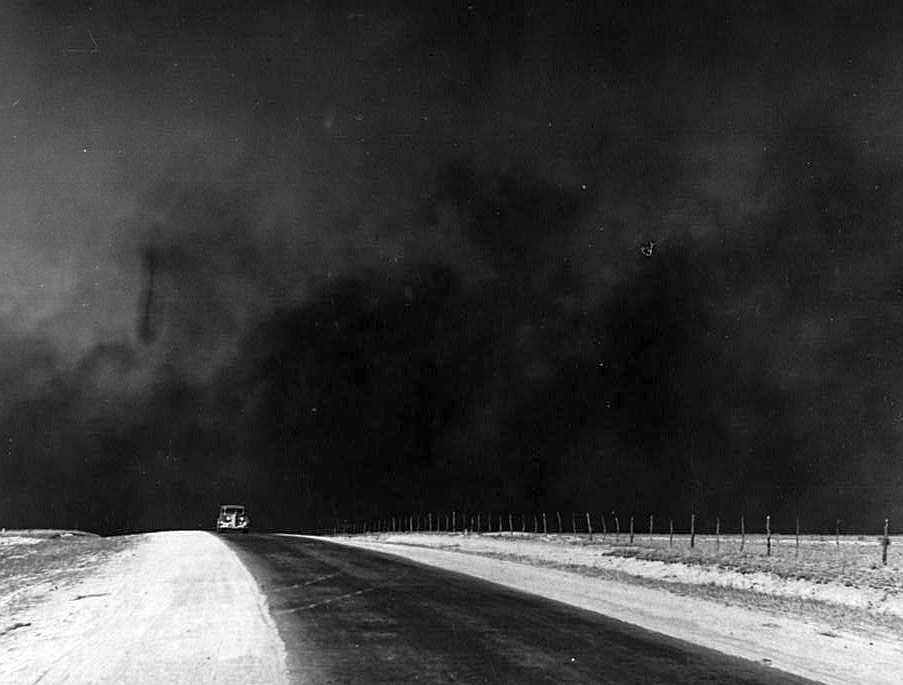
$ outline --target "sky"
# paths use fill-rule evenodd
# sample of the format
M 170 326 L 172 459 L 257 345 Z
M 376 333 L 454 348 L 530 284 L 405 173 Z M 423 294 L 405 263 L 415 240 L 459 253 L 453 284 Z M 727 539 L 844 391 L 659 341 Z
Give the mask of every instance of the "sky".
M 884 517 L 902 521 L 903 282 L 898 179 L 903 171 L 903 56 L 900 17 L 855 3 L 504 2 L 0 2 L 0 522 L 15 526 L 76 527 L 102 532 L 211 526 L 220 502 L 243 502 L 260 526 L 286 529 L 433 510 L 504 512 L 592 511 L 706 521 L 764 518 L 810 529 L 880 530 Z

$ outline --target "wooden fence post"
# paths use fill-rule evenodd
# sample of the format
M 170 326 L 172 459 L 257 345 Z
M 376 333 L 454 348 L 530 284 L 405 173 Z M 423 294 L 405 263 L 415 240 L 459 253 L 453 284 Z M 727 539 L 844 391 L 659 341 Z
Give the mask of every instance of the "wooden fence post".
M 889 519 L 885 518 L 884 523 L 883 535 L 882 542 L 882 565 L 887 565 L 887 553 L 890 542 L 888 534 L 889 524 Z
M 653 538 L 654 516 L 655 515 L 650 514 L 649 519 L 649 542 L 651 543 Z
M 585 515 L 586 522 L 589 540 L 592 541 L 593 537 L 593 531 L 591 522 L 591 518 L 589 512 L 586 512 Z
M 615 525 L 616 532 L 615 530 L 616 542 L 620 542 L 620 530 L 619 519 L 617 515 L 613 513 Z
M 766 544 L 767 556 L 771 556 L 771 519 L 770 515 L 766 515 Z
M 576 535 L 576 515 L 573 511 L 572 514 L 572 534 Z
M 542 515 L 543 530 L 543 534 L 546 535 L 548 534 L 547 517 L 545 512 L 543 512 Z
M 691 516 L 691 520 L 690 543 L 690 547 L 693 548 L 695 547 L 695 522 L 696 516 L 694 512 Z
M 745 521 L 744 516 L 741 515 L 740 524 L 741 532 L 741 536 L 740 551 L 743 552 L 745 545 Z
M 533 524 L 534 522 L 533 530 L 534 534 L 538 534 L 538 519 L 536 514 L 533 514 Z
M 603 514 L 601 514 L 601 522 L 602 528 L 603 540 L 604 542 L 607 536 L 607 528 L 606 521 L 605 517 L 603 512 Z
M 560 513 L 556 511 L 557 522 L 558 524 L 558 528 L 557 532 L 560 534 L 563 533 L 562 521 Z
M 509 511 L 508 517 L 509 529 L 509 533 L 513 534 L 513 520 L 512 515 Z
M 631 516 L 629 522 L 629 541 L 632 545 L 634 541 L 634 516 Z

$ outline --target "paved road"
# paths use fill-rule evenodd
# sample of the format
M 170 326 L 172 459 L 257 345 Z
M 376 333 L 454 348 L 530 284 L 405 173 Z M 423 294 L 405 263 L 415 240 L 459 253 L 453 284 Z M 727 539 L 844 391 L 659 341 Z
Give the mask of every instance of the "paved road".
M 372 552 L 352 549 L 315 540 L 253 534 L 229 539 L 269 598 L 270 607 L 288 651 L 291 678 L 298 683 L 642 683 L 801 683 L 808 682 L 753 663 L 733 658 L 595 614 L 470 578 Z

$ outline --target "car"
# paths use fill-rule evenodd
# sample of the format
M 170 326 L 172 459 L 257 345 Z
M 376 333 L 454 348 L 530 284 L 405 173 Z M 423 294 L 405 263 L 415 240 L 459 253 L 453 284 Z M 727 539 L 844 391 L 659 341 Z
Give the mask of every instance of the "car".
M 238 532 L 247 533 L 250 525 L 250 520 L 243 505 L 221 505 L 218 519 L 216 525 L 218 533 L 233 532 Z

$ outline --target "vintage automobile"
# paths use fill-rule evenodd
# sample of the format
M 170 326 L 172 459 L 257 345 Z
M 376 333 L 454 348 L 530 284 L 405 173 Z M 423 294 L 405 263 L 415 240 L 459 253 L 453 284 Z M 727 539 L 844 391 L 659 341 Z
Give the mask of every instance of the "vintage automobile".
M 249 528 L 250 521 L 243 505 L 221 505 L 220 511 L 216 526 L 218 533 L 233 532 L 238 532 L 247 533 Z

